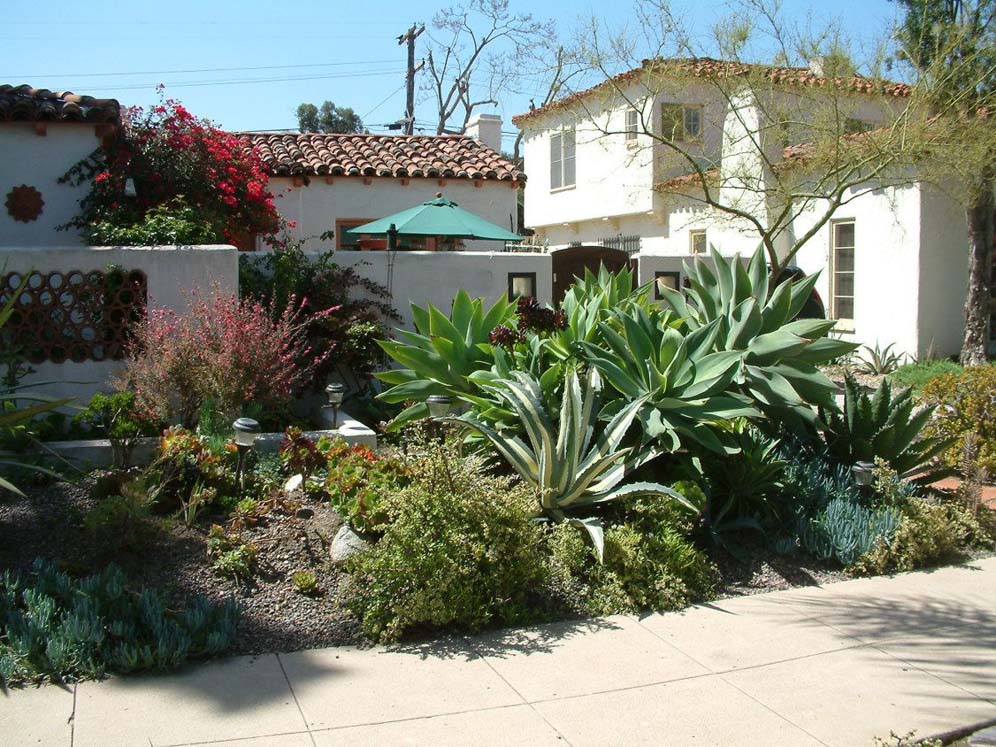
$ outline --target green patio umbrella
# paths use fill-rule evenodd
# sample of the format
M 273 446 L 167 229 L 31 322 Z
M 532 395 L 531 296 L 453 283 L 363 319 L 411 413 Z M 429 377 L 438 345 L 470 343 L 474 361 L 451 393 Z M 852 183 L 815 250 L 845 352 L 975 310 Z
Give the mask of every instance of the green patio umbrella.
M 350 234 L 389 235 L 394 231 L 400 236 L 421 236 L 504 241 L 522 241 L 524 238 L 461 208 L 454 202 L 437 195 L 437 197 L 422 204 L 366 224 L 348 230 Z

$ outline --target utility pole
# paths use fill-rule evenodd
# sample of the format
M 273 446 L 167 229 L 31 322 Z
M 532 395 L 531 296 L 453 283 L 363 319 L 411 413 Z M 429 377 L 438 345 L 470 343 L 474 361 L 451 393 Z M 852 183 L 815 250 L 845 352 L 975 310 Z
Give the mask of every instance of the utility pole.
M 406 103 L 406 108 L 404 122 L 404 130 L 406 135 L 412 135 L 414 131 L 414 125 L 415 121 L 414 114 L 415 74 L 423 67 L 424 63 L 420 63 L 416 68 L 415 61 L 415 39 L 425 31 L 424 24 L 418 27 L 414 23 L 405 34 L 398 37 L 398 45 L 407 43 Z

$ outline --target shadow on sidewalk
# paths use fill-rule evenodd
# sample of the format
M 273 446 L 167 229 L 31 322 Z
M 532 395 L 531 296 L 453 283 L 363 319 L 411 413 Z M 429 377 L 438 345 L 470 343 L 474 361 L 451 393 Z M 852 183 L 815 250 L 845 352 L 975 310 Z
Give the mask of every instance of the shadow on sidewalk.
M 456 658 L 468 660 L 478 657 L 502 658 L 519 654 L 551 653 L 569 639 L 603 630 L 617 630 L 621 627 L 610 619 L 579 619 L 526 627 L 496 630 L 472 636 L 401 643 L 388 647 L 385 653 L 398 652 L 415 654 L 423 658 Z

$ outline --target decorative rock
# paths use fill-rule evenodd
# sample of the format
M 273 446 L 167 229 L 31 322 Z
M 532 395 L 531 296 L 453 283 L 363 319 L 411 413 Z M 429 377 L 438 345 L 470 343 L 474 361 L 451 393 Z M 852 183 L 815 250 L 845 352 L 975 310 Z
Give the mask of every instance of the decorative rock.
M 284 486 L 284 492 L 288 494 L 300 489 L 303 483 L 303 476 L 300 474 L 295 474 L 287 480 Z
M 331 562 L 336 565 L 342 564 L 349 558 L 366 551 L 371 547 L 370 543 L 358 535 L 345 524 L 339 530 L 331 542 L 329 552 Z
M 970 737 L 968 743 L 972 747 L 985 747 L 996 746 L 996 726 L 991 726 L 981 731 L 977 732 Z

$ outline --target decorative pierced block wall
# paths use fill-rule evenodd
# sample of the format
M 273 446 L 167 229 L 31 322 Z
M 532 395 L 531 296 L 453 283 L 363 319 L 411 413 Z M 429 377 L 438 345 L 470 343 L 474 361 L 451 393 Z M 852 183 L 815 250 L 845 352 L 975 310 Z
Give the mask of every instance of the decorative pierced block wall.
M 24 273 L 8 273 L 0 278 L 0 309 L 16 293 L 17 299 L 10 317 L 0 331 L 1 342 L 32 363 L 119 360 L 124 357 L 131 325 L 144 317 L 147 301 L 147 277 L 143 271 L 111 268 L 105 271 L 32 272 L 24 283 Z

